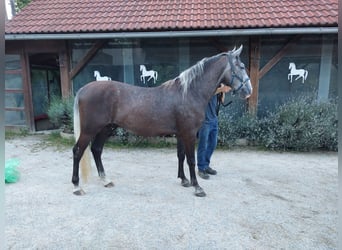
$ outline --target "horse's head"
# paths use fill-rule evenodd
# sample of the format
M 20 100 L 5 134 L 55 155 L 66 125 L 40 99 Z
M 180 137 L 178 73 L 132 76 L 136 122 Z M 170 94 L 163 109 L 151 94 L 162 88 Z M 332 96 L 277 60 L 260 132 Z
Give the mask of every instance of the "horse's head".
M 290 62 L 289 65 L 289 70 L 292 70 L 290 69 L 295 68 L 295 64 L 292 62 Z
M 219 82 L 223 82 L 226 85 L 230 86 L 233 90 L 233 94 L 234 93 L 238 94 L 241 98 L 245 99 L 249 97 L 252 93 L 252 87 L 250 79 L 246 71 L 245 66 L 241 61 L 240 59 L 240 55 L 243 48 L 242 44 L 239 49 L 235 49 L 227 53 L 228 58 L 229 66 L 223 75 L 222 80 Z
M 94 71 L 94 77 L 96 77 L 100 74 L 99 73 L 98 71 Z
M 143 71 L 144 65 L 140 65 L 140 71 Z

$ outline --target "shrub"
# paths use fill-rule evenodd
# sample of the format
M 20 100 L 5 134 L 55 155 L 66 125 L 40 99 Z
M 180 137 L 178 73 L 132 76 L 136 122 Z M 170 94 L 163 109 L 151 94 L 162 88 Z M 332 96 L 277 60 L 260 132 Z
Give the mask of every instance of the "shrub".
M 74 98 L 75 97 L 71 96 L 67 98 L 63 98 L 54 96 L 55 97 L 52 97 L 48 108 L 47 113 L 51 122 L 56 126 L 63 129 L 63 131 L 71 133 L 72 131 L 73 133 L 73 108 Z
M 257 119 L 252 115 L 248 113 L 244 114 L 240 117 L 231 116 L 226 113 L 219 116 L 219 144 L 222 146 L 226 146 L 233 145 L 237 139 L 242 139 L 240 138 L 246 139 L 250 142 L 257 141 L 260 133 L 260 128 Z
M 308 98 L 303 97 L 291 101 L 278 107 L 275 112 L 269 113 L 265 118 L 259 118 L 246 114 L 240 117 L 233 119 L 233 117 L 227 115 L 220 117 L 220 141 L 221 145 L 233 144 L 236 139 L 243 138 L 247 139 L 251 143 L 260 145 L 270 149 L 294 150 L 299 151 L 308 151 L 322 149 L 337 151 L 337 131 L 338 127 L 337 110 L 337 102 L 321 102 Z

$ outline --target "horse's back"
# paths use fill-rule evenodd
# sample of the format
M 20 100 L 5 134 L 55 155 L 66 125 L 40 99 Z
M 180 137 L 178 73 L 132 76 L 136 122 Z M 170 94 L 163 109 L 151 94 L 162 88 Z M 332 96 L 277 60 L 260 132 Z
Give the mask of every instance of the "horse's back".
M 173 110 L 176 105 L 174 99 L 166 87 L 151 87 L 153 88 L 140 87 L 115 81 L 108 81 L 98 82 L 94 81 L 89 83 L 79 90 L 77 95 L 80 111 L 87 115 L 83 117 L 89 124 L 94 122 L 94 126 L 105 126 L 109 124 L 115 124 L 139 135 L 151 136 L 155 135 L 170 134 L 174 133 L 175 121 Z

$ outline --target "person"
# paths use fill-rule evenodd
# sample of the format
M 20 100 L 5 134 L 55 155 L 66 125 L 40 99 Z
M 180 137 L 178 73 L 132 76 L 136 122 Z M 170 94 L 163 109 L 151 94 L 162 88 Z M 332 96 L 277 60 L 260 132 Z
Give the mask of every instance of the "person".
M 213 153 L 216 148 L 217 144 L 218 128 L 218 102 L 224 103 L 224 95 L 232 89 L 230 87 L 222 84 L 217 89 L 215 93 L 208 103 L 205 114 L 205 118 L 203 122 L 201 127 L 198 132 L 198 139 L 197 158 L 198 174 L 201 178 L 205 179 L 209 179 L 210 175 L 216 175 L 218 172 L 210 167 L 210 160 Z

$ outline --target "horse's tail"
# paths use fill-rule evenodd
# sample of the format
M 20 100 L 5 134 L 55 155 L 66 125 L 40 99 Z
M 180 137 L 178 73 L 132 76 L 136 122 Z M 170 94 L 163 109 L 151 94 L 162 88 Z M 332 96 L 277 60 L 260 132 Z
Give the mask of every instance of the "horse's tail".
M 159 72 L 155 71 L 155 78 L 157 81 L 158 77 L 158 73 Z
M 87 182 L 91 167 L 90 147 L 89 145 L 88 145 L 83 154 L 80 161 L 81 175 L 83 182 Z M 76 95 L 74 103 L 74 134 L 76 143 L 77 143 L 81 133 L 81 123 L 79 111 L 79 100 L 78 95 Z
M 304 78 L 306 80 L 308 75 L 308 71 L 306 70 L 305 69 Z

